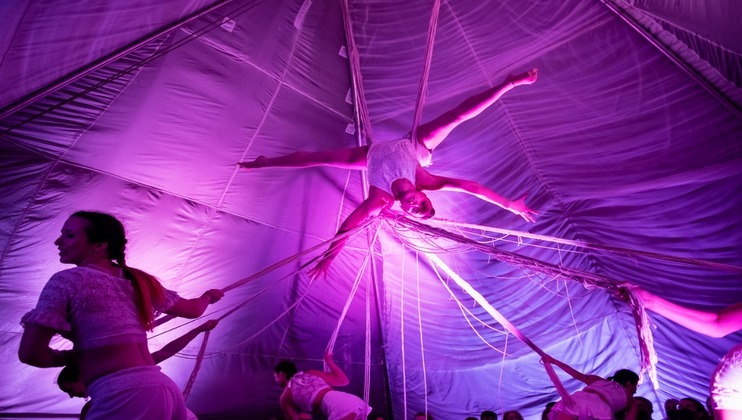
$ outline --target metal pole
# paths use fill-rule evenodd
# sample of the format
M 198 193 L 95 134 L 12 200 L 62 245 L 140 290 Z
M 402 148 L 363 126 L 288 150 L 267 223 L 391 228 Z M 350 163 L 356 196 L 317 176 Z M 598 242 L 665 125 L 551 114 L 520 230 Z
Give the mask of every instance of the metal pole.
M 221 0 L 216 3 L 179 20 L 157 31 L 131 43 L 113 52 L 106 56 L 102 57 L 75 71 L 23 97 L 0 109 L 0 120 L 4 119 L 30 104 L 70 84 L 91 73 L 132 52 L 146 44 L 158 38 L 168 34 L 176 30 L 180 27 L 234 0 Z
M 656 37 L 651 34 L 639 21 L 614 0 L 599 0 L 608 8 L 646 39 L 668 58 L 676 64 L 682 69 L 701 86 L 707 90 L 734 114 L 738 119 L 742 120 L 742 105 L 740 104 L 721 87 L 716 84 L 703 75 L 699 69 L 686 61 L 675 51 Z

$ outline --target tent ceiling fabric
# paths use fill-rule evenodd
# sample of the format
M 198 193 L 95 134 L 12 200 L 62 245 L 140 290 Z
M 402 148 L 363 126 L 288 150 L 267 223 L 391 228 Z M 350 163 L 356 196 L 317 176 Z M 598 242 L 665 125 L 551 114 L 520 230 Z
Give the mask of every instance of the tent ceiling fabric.
M 3 307 L 1 351 L 10 370 L 1 382 L 2 410 L 9 413 L 78 413 L 82 404 L 55 389 L 56 369 L 35 369 L 17 361 L 21 315 L 32 308 L 49 275 L 61 269 L 53 242 L 66 216 L 79 209 L 97 209 L 119 215 L 129 231 L 128 263 L 151 272 L 186 298 L 210 288 L 223 288 L 332 237 L 340 221 L 364 198 L 361 174 L 332 168 L 238 172 L 234 163 L 264 155 L 355 146 L 352 97 L 341 5 L 338 1 L 234 1 L 15 112 L 1 121 L 0 299 Z M 437 192 L 430 195 L 441 218 L 738 266 L 742 265 L 742 126 L 738 104 L 724 104 L 600 1 L 576 0 L 542 2 L 451 0 L 442 2 L 423 121 L 429 120 L 472 94 L 500 82 L 509 73 L 539 67 L 539 82 L 510 92 L 478 118 L 457 128 L 435 153 L 432 173 L 475 180 L 512 199 L 525 192 L 539 216 L 535 225 L 469 196 Z M 538 418 L 544 404 L 558 398 L 535 353 L 509 335 L 450 280 L 448 292 L 422 255 L 400 245 L 398 233 L 383 222 L 373 261 L 377 282 L 371 289 L 371 405 L 400 419 L 426 407 L 439 419 L 463 418 L 486 410 L 519 410 L 528 418 Z M 188 405 L 203 418 L 269 418 L 281 415 L 271 366 L 280 358 L 296 359 L 300 368 L 317 368 L 370 244 L 365 234 L 350 241 L 325 280 L 313 283 L 296 271 L 308 256 L 229 292 L 211 317 L 250 300 L 214 330 Z M 601 289 L 588 289 L 566 278 L 552 279 L 488 258 L 487 254 L 451 251 L 440 256 L 537 345 L 583 371 L 606 376 L 620 368 L 639 369 L 637 334 L 628 308 Z M 1 6 L 0 106 L 5 107 L 101 57 L 209 6 L 211 2 L 138 1 L 4 2 Z M 375 142 L 399 137 L 411 128 L 432 1 L 350 1 L 350 12 Z M 742 300 L 741 273 L 563 246 L 527 239 L 495 242 L 498 248 L 642 286 L 677 302 L 703 308 L 717 308 Z M 706 399 L 709 376 L 720 357 L 742 338 L 741 334 L 713 340 L 654 315 L 660 389 L 643 384 L 638 392 L 658 404 L 670 396 Z M 732 2 L 690 2 L 689 11 L 676 9 L 676 1 L 635 1 L 627 7 L 709 42 L 688 44 L 740 95 L 738 10 Z M 348 392 L 364 394 L 365 296 L 373 277 L 369 266 L 339 334 L 334 353 L 351 380 Z M 182 387 L 193 366 L 198 342 L 161 366 Z M 150 347 L 155 350 L 191 326 L 177 320 L 158 329 Z M 738 61 L 707 59 L 720 50 Z M 566 380 L 569 391 L 580 384 Z

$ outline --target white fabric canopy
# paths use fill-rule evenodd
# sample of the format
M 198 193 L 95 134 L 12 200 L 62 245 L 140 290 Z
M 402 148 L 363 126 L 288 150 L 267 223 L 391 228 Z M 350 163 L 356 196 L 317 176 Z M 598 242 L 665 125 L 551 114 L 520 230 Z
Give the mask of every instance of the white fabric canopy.
M 21 316 L 33 307 L 49 275 L 61 269 L 53 242 L 67 215 L 80 209 L 117 214 L 129 230 L 128 263 L 152 273 L 186 298 L 210 288 L 223 288 L 332 237 L 339 224 L 364 197 L 361 172 L 329 168 L 238 171 L 234 163 L 264 155 L 356 146 L 350 70 L 340 1 L 232 1 L 190 20 L 215 2 L 124 0 L 107 2 L 0 2 L 0 201 L 0 299 L 3 309 L 1 351 L 9 370 L 0 383 L 0 415 L 19 413 L 76 414 L 84 401 L 71 400 L 54 385 L 57 369 L 35 369 L 17 361 Z M 423 117 L 425 122 L 512 73 L 538 67 L 538 83 L 514 89 L 479 117 L 457 128 L 435 152 L 432 173 L 477 181 L 513 200 L 523 193 L 539 215 L 535 225 L 473 197 L 449 192 L 430 193 L 439 218 L 742 267 L 742 54 L 739 5 L 734 0 L 678 2 L 569 0 L 540 2 L 451 0 L 442 2 Z M 464 418 L 488 410 L 519 410 L 527 418 L 538 418 L 545 403 L 558 398 L 535 353 L 503 329 L 451 281 L 452 294 L 486 326 L 461 309 L 421 255 L 401 245 L 397 233 L 384 222 L 374 260 L 375 277 L 367 270 L 337 339 L 334 354 L 352 382 L 345 390 L 363 396 L 366 289 L 371 285 L 371 405 L 390 418 L 402 419 L 426 408 L 438 419 Z M 321 368 L 320 360 L 370 244 L 364 233 L 353 239 L 335 262 L 327 279 L 311 285 L 305 273 L 291 275 L 309 256 L 229 292 L 208 319 L 251 299 L 212 332 L 203 365 L 187 403 L 200 417 L 265 419 L 281 416 L 271 367 L 281 358 L 292 358 L 302 368 Z M 539 347 L 584 372 L 607 376 L 621 368 L 639 369 L 638 341 L 629 308 L 602 289 L 588 289 L 569 279 L 543 276 L 472 252 L 445 253 L 440 256 Z M 375 141 L 398 138 L 411 129 L 432 1 L 352 1 L 349 14 L 360 55 L 360 72 Z M 678 303 L 711 310 L 742 300 L 740 271 L 565 246 L 527 238 L 496 241 L 495 247 L 616 280 L 637 284 Z M 707 398 L 709 377 L 720 357 L 742 338 L 742 333 L 714 340 L 654 315 L 659 389 L 644 382 L 637 393 L 653 400 L 657 419 L 661 402 L 670 397 Z M 193 368 L 198 341 L 161 366 L 182 387 Z M 158 328 L 150 342 L 153 351 L 194 326 L 178 319 Z M 570 392 L 582 385 L 564 377 Z

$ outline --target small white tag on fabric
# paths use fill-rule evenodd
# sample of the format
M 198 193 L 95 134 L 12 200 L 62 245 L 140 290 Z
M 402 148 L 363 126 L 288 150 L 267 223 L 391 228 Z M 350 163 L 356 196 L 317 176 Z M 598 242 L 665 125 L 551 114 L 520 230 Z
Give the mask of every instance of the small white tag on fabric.
M 224 17 L 220 25 L 222 29 L 230 33 L 232 32 L 236 25 L 235 21 L 228 18 L 229 17 Z
M 355 133 L 355 125 L 351 123 L 346 126 L 345 132 L 350 135 L 356 134 Z
M 345 45 L 342 45 L 338 53 L 340 56 L 347 59 L 348 57 L 347 49 Z

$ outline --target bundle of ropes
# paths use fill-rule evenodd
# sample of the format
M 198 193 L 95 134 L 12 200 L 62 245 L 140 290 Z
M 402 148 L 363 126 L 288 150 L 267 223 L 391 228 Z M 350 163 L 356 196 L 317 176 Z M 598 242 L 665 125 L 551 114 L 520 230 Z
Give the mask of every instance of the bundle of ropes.
M 452 248 L 434 247 L 435 242 L 444 240 L 458 244 L 468 250 L 472 250 L 485 254 L 491 259 L 512 265 L 524 270 L 540 274 L 553 279 L 568 279 L 579 283 L 588 288 L 599 288 L 615 295 L 621 290 L 627 291 L 627 302 L 633 315 L 639 337 L 642 373 L 646 373 L 653 384 L 657 385 L 655 366 L 657 359 L 654 351 L 649 319 L 639 299 L 628 289 L 620 287 L 624 283 L 595 274 L 551 263 L 497 248 L 490 243 L 489 236 L 484 241 L 477 240 L 391 212 L 385 212 L 379 220 L 370 220 L 355 228 L 290 257 L 284 259 L 253 275 L 230 284 L 222 290 L 229 291 L 268 275 L 279 268 L 291 264 L 297 264 L 297 269 L 274 281 L 253 296 L 222 314 L 218 319 L 224 319 L 249 303 L 284 279 L 291 277 L 313 264 L 324 255 L 323 250 L 335 239 L 356 236 L 367 229 L 373 231 L 373 240 L 362 263 L 327 347 L 328 352 L 334 348 L 340 328 L 358 289 L 362 276 L 366 269 L 379 232 L 380 221 L 407 247 L 424 253 L 444 286 L 448 288 L 437 267 L 443 271 L 470 295 L 508 331 L 540 355 L 546 354 L 491 305 L 475 290 L 437 257 L 435 253 L 450 252 Z M 496 231 L 501 234 L 499 241 L 509 236 L 523 245 L 523 237 L 612 252 L 623 255 L 644 256 L 705 266 L 710 264 L 719 269 L 740 271 L 739 267 L 713 263 L 701 260 L 650 253 L 583 242 L 475 225 L 468 225 L 472 230 L 482 230 Z M 367 402 L 370 379 L 370 307 L 368 294 L 371 287 L 366 287 L 366 335 L 364 397 Z M 187 397 L 192 387 L 205 354 L 208 337 L 208 331 L 196 359 L 196 364 L 183 394 Z M 267 329 L 283 316 L 291 312 L 305 297 L 317 282 L 312 282 L 309 288 L 273 322 L 240 343 L 251 340 Z M 569 399 L 569 395 L 559 381 L 550 365 L 546 364 L 547 372 L 563 398 Z M 432 224 L 447 225 L 461 228 L 461 224 L 440 220 L 433 220 Z M 313 254 L 316 255 L 300 265 L 296 261 Z M 411 238 L 408 233 L 414 233 L 417 238 Z
M 453 242 L 466 249 L 480 252 L 497 261 L 518 267 L 522 270 L 540 274 L 553 279 L 569 279 L 589 288 L 598 288 L 617 295 L 625 281 L 620 281 L 595 274 L 551 263 L 497 248 L 488 240 L 476 240 L 441 227 L 501 233 L 501 238 L 514 237 L 519 243 L 525 238 L 631 256 L 642 256 L 741 272 L 740 268 L 698 260 L 639 251 L 487 227 L 437 220 L 431 221 L 433 225 L 422 223 L 394 213 L 385 213 L 381 219 L 389 229 L 406 247 L 424 253 L 442 284 L 452 294 L 439 269 L 468 293 L 504 328 L 540 355 L 546 354 L 490 304 L 472 287 L 435 255 L 442 248 L 434 246 L 422 246 L 443 239 Z M 38 113 L 18 113 L 19 119 L 1 131 L 4 135 L 62 106 L 141 69 L 144 65 L 176 48 L 201 36 L 220 24 L 221 19 L 215 19 L 187 36 L 166 47 L 165 40 L 179 27 L 231 2 L 223 0 L 98 62 L 0 111 L 3 117 L 15 114 L 29 104 L 73 84 L 84 76 L 110 65 L 120 58 L 128 56 L 131 62 L 123 60 L 98 82 L 90 86 L 77 86 L 78 91 Z M 361 265 L 327 346 L 330 351 L 334 348 L 340 329 L 358 289 L 373 252 L 381 224 L 378 220 L 371 220 L 353 229 L 276 263 L 253 275 L 235 282 L 222 289 L 227 292 L 270 274 L 279 268 L 293 264 L 297 269 L 273 281 L 250 298 L 226 310 L 218 319 L 222 320 L 241 309 L 281 281 L 294 276 L 321 258 L 329 243 L 335 240 L 356 235 L 369 229 L 373 231 L 369 242 L 368 251 Z M 370 144 L 372 133 L 368 110 L 364 99 L 358 48 L 353 38 L 353 30 L 348 0 L 342 0 L 342 6 L 350 60 L 359 143 Z M 642 370 L 657 387 L 655 365 L 657 361 L 648 317 L 639 298 L 628 288 L 626 292 L 627 303 L 631 310 L 639 338 Z M 434 41 L 440 7 L 440 0 L 434 0 L 427 37 L 423 70 L 421 75 L 411 133 L 414 142 L 421 117 L 426 95 Z M 365 310 L 366 319 L 364 401 L 368 404 L 370 384 L 370 287 L 366 287 Z M 210 332 L 206 331 L 194 368 L 184 390 L 186 399 L 192 389 L 206 353 Z M 272 322 L 237 345 L 255 338 L 297 307 L 318 282 L 312 282 L 302 295 Z M 547 362 L 547 372 L 563 398 L 570 398 Z M 248 10 L 250 6 L 238 5 L 222 15 L 238 16 Z M 403 232 L 414 232 L 415 239 L 405 236 Z M 311 255 L 315 255 L 301 264 L 296 262 Z M 420 290 L 418 277 L 418 320 Z M 150 49 L 142 52 L 141 47 L 148 44 Z M 139 49 L 141 57 L 131 55 Z M 423 354 L 422 363 L 424 376 L 425 366 Z M 422 329 L 420 324 L 420 339 L 422 344 Z M 427 412 L 427 389 L 425 406 Z

